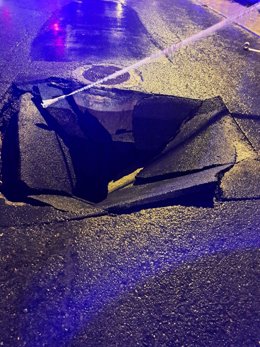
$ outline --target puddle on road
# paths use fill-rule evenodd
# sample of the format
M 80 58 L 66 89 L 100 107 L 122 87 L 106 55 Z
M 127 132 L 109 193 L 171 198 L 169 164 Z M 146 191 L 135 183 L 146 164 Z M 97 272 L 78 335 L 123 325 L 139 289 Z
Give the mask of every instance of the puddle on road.
M 44 25 L 35 39 L 32 44 L 31 55 L 33 60 L 56 61 L 79 61 L 93 56 L 97 57 L 108 58 L 114 57 L 139 59 L 149 55 L 155 43 L 139 19 L 135 11 L 121 1 L 115 0 L 108 1 L 102 0 L 89 0 L 87 1 L 76 1 L 72 2 L 56 12 L 53 15 Z

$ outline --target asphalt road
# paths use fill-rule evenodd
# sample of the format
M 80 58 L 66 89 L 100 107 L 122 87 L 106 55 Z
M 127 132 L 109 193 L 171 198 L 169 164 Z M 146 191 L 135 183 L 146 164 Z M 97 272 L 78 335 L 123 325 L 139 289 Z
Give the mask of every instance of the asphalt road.
M 49 207 L 1 203 L 0 208 L 0 260 L 1 295 L 0 316 L 0 346 L 204 346 L 260 346 L 258 280 L 259 276 L 260 212 L 259 195 L 234 201 L 216 202 L 213 208 L 172 206 L 142 210 L 131 214 L 102 216 L 97 212 L 97 217 L 68 213 Z M 219 21 L 221 16 L 188 0 L 141 1 L 63 1 L 1 0 L 0 5 L 0 98 L 13 81 L 25 82 L 54 76 L 81 80 L 79 73 L 84 65 L 111 64 L 119 67 L 126 66 Z M 198 99 L 204 99 L 220 95 L 255 151 L 259 153 L 260 147 L 259 124 L 259 77 L 260 68 L 259 55 L 246 52 L 241 48 L 246 40 L 256 47 L 260 42 L 257 36 L 234 24 L 210 37 L 178 52 L 171 60 L 163 58 L 140 68 L 138 83 L 132 82 L 126 87 L 147 92 L 160 93 Z

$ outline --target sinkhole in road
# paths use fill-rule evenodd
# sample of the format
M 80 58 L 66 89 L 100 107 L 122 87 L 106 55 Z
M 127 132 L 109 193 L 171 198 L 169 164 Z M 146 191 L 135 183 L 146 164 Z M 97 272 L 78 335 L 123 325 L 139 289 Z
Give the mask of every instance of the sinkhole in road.
M 4 133 L 4 139 L 2 155 L 3 161 L 2 175 L 6 194 L 12 198 L 16 198 L 34 193 L 62 193 L 75 195 L 95 203 L 105 200 L 108 193 L 131 183 L 135 179 L 135 175 L 158 155 L 177 132 L 182 122 L 194 112 L 201 103 L 196 100 L 191 100 L 167 96 L 154 95 L 125 90 L 100 88 L 94 88 L 90 91 L 65 100 L 47 109 L 43 109 L 40 104 L 40 98 L 53 97 L 66 92 L 73 87 L 71 82 L 55 79 L 24 86 L 13 87 L 11 101 L 16 100 L 17 109 L 13 109 L 10 104 L 3 113 L 9 120 Z M 89 79 L 92 75 L 97 70 L 91 70 Z M 98 69 L 98 74 L 102 73 L 102 69 Z
M 214 198 L 221 196 L 222 192 L 220 186 L 223 175 L 239 160 L 254 158 L 255 153 L 237 126 L 220 97 L 203 100 L 192 99 L 174 96 L 151 94 L 106 86 L 95 88 L 60 101 L 44 110 L 41 105 L 42 99 L 52 98 L 69 93 L 81 86 L 78 82 L 56 78 L 13 85 L 9 91 L 1 111 L 1 127 L 3 139 L 1 162 L 1 178 L 3 182 L 1 190 L 11 200 L 26 201 L 27 197 L 43 195 L 78 198 L 107 210 L 115 212 L 174 204 L 212 206 Z

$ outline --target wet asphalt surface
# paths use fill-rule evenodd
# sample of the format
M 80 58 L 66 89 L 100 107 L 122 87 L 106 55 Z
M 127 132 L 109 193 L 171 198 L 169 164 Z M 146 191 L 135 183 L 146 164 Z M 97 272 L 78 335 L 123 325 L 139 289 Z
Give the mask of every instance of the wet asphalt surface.
M 245 194 L 236 201 L 216 202 L 214 207 L 172 206 L 142 210 L 134 213 L 118 215 L 105 215 L 97 209 L 95 213 L 68 211 L 45 206 L 12 206 L 0 199 L 1 294 L 0 317 L 0 346 L 225 346 L 258 346 L 260 338 L 258 281 L 259 275 L 259 253 L 260 207 L 258 194 L 249 197 Z M 1 1 L 0 2 L 0 98 L 13 81 L 25 82 L 52 76 L 71 78 L 81 66 L 95 64 L 112 64 L 116 66 L 127 66 L 135 61 L 217 22 L 221 17 L 189 1 L 138 2 L 134 1 L 53 1 L 49 3 L 42 1 Z M 241 47 L 246 40 L 257 46 L 260 42 L 256 36 L 236 26 L 231 26 L 211 37 L 179 52 L 171 62 L 165 58 L 141 68 L 142 81 L 129 87 L 138 90 L 201 99 L 221 95 L 237 123 L 256 152 L 260 151 L 259 120 L 259 77 L 260 67 L 259 56 L 244 51 Z M 101 32 L 101 40 L 96 38 Z

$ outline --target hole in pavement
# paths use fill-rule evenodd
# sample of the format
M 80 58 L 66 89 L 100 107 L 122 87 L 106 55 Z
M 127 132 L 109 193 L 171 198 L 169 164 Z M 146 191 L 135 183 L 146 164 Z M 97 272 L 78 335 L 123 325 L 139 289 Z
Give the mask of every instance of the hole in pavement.
M 71 81 L 55 78 L 46 80 L 14 85 L 9 90 L 8 102 L 2 107 L 1 126 L 3 138 L 2 153 L 2 169 L 3 191 L 7 198 L 18 201 L 34 198 L 46 202 L 48 196 L 56 196 L 74 199 L 80 198 L 96 207 L 118 213 L 137 210 L 147 207 L 157 207 L 175 204 L 190 206 L 212 207 L 219 183 L 220 177 L 234 165 L 237 154 L 233 143 L 240 142 L 241 153 L 249 153 L 251 149 L 242 140 L 221 98 L 217 97 L 203 101 L 172 96 L 149 94 L 128 90 L 97 88 L 75 95 L 59 102 L 46 109 L 41 108 L 41 100 L 53 98 L 76 89 L 81 86 Z M 222 137 L 227 128 L 230 135 L 227 139 Z

